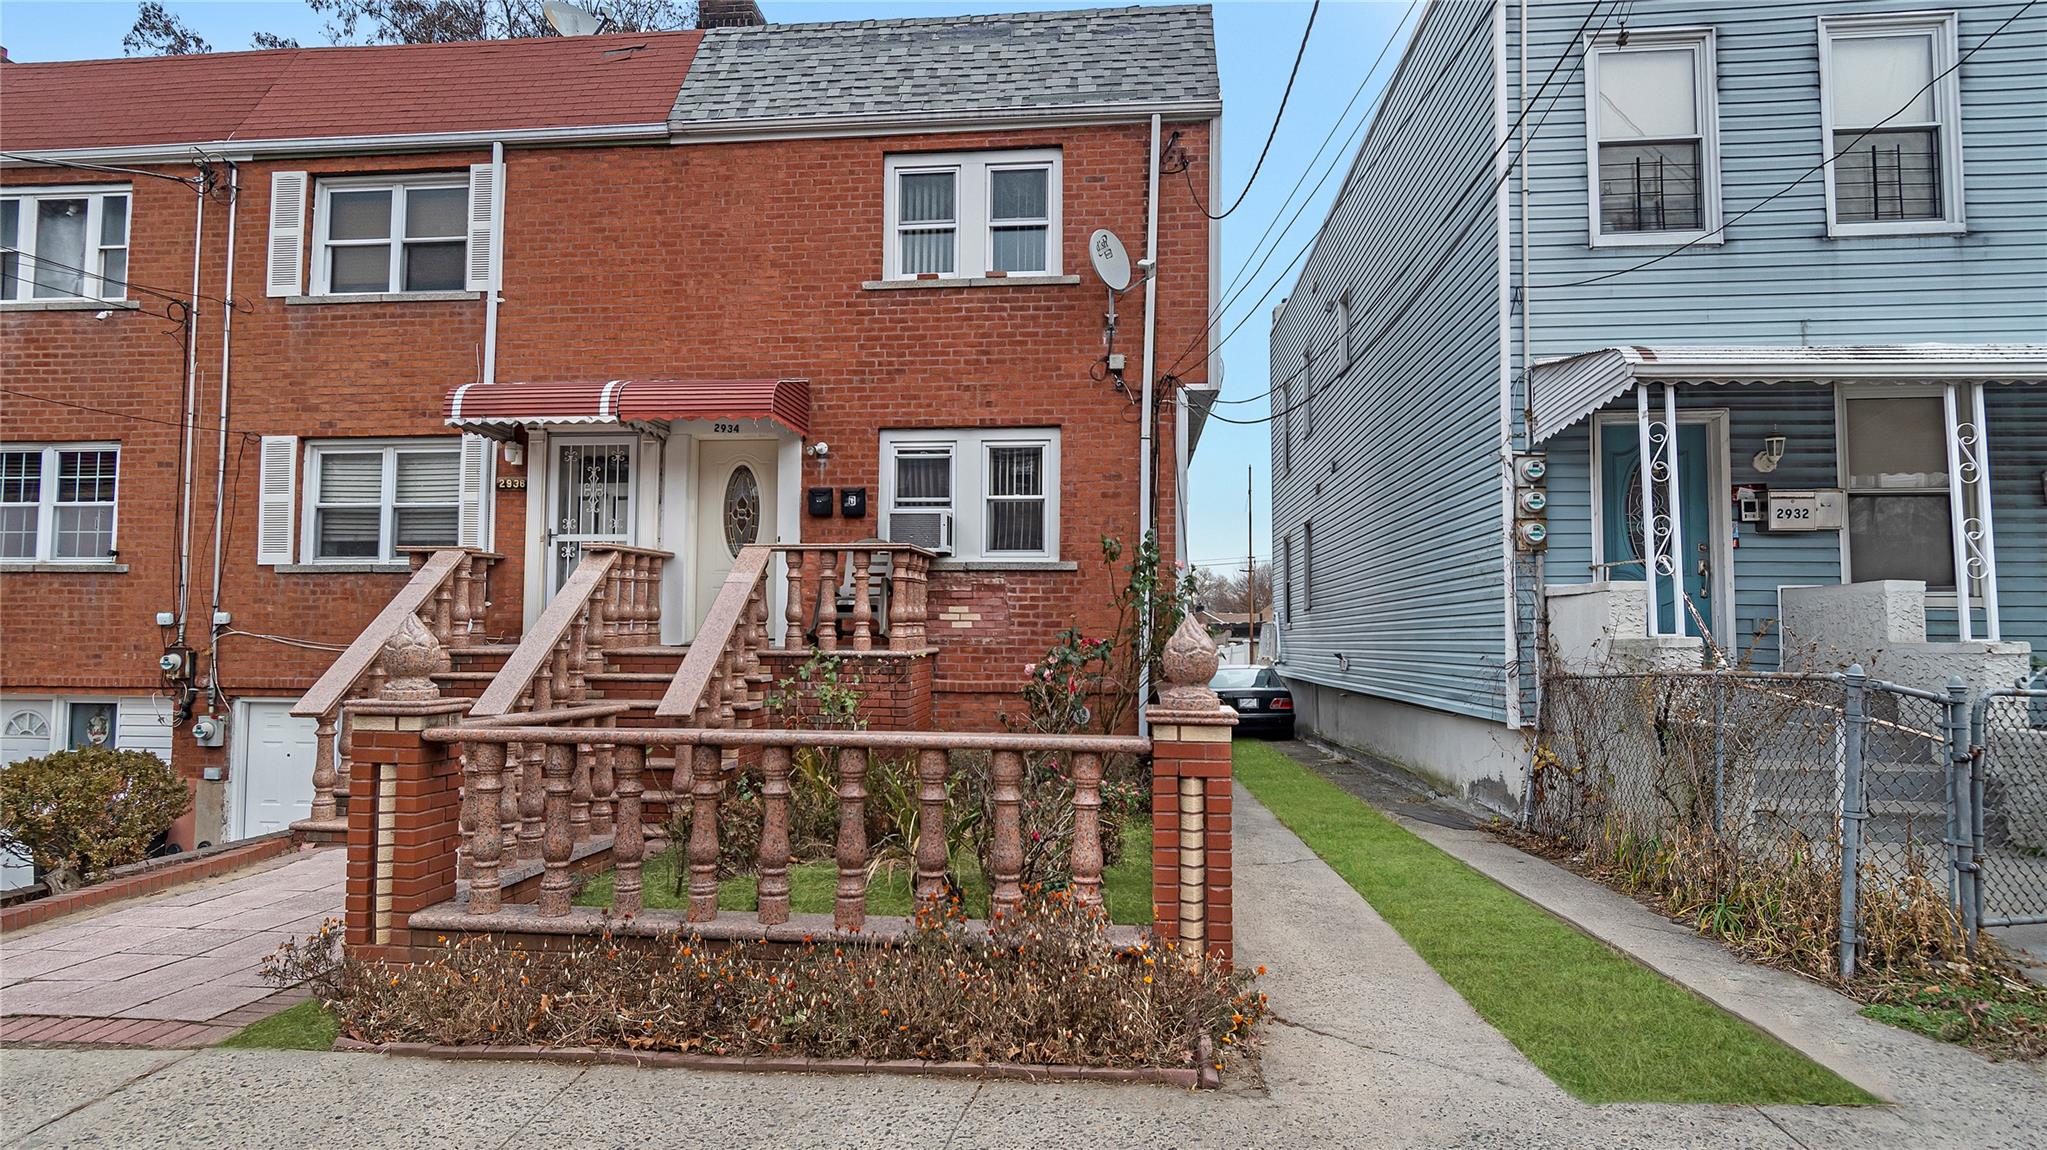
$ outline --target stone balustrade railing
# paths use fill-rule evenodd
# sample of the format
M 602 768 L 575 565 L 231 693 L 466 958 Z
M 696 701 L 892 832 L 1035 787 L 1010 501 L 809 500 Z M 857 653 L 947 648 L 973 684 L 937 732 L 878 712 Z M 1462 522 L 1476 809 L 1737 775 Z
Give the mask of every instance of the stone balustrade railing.
M 432 550 L 414 549 L 408 552 L 413 570 L 409 581 L 293 707 L 292 714 L 316 720 L 316 752 L 313 773 L 314 798 L 307 825 L 325 829 L 338 818 L 337 792 L 348 784 L 351 757 L 346 702 L 379 694 L 386 677 L 383 654 L 401 631 L 422 631 L 443 649 L 461 649 L 483 643 L 491 570 L 502 557 L 475 549 L 449 548 Z

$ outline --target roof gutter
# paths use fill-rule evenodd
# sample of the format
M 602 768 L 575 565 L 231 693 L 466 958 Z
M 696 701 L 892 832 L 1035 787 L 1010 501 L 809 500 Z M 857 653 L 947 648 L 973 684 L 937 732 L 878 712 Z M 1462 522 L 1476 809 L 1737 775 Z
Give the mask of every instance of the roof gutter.
M 566 146 L 636 142 L 659 142 L 667 138 L 670 130 L 665 122 L 558 128 L 259 139 L 235 139 L 140 146 L 125 145 L 28 151 L 14 149 L 21 158 L 0 160 L 0 167 L 29 166 L 48 161 L 151 163 L 168 163 L 188 160 L 194 148 L 232 160 L 245 161 L 263 157 L 357 154 L 489 148 L 493 144 L 528 146 Z

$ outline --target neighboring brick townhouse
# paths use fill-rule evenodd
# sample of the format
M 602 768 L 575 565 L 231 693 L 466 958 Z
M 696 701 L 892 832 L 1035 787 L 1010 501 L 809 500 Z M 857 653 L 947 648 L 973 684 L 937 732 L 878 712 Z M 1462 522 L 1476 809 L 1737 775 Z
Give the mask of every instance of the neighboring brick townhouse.
M 933 724 L 993 728 L 1031 661 L 1068 625 L 1105 633 L 1115 620 L 1100 538 L 1136 541 L 1148 521 L 1178 556 L 1179 490 L 1210 391 L 1205 367 L 1216 258 L 1210 154 L 1221 108 L 1209 10 L 1195 6 L 779 26 L 424 46 L 320 48 L 160 58 L 0 65 L 0 248 L 0 710 L 7 761 L 92 740 L 156 750 L 196 783 L 196 811 L 175 832 L 183 846 L 265 832 L 305 815 L 315 734 L 290 707 L 408 581 L 406 548 L 467 546 L 498 553 L 484 630 L 513 639 L 532 624 L 585 545 L 613 541 L 670 553 L 660 590 L 662 643 L 687 644 L 743 541 L 944 543 L 929 582 Z M 1117 303 L 1121 387 L 1103 358 L 1108 293 L 1090 269 L 1089 235 L 1101 227 L 1157 262 Z M 1152 451 L 1143 444 L 1144 363 L 1154 362 Z M 224 719 L 222 746 L 196 745 L 194 719 Z M 165 675 L 158 659 L 190 650 L 189 675 Z

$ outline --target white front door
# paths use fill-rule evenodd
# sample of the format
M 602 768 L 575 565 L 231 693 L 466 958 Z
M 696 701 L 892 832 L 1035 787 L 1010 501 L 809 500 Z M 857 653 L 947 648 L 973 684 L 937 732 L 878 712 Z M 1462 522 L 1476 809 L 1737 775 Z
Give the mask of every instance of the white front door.
M 312 776 L 316 757 L 316 724 L 314 719 L 291 716 L 289 701 L 244 701 L 236 745 L 238 749 L 234 769 L 239 780 L 234 789 L 235 800 L 230 822 L 233 838 L 247 838 L 287 829 L 292 822 L 310 817 L 313 794 Z
M 706 439 L 697 441 L 695 540 L 696 555 L 694 616 L 699 622 L 705 617 L 742 545 L 775 541 L 777 441 Z
M 593 438 L 555 438 L 550 440 L 552 516 L 544 536 L 550 557 L 547 566 L 547 594 L 549 599 L 579 564 L 584 545 L 597 542 L 632 543 L 634 539 L 634 486 L 637 439 L 614 437 Z
M 0 766 L 50 754 L 53 749 L 52 730 L 53 706 L 50 700 L 0 700 Z M 28 885 L 34 881 L 33 869 L 27 858 L 0 851 L 0 891 Z

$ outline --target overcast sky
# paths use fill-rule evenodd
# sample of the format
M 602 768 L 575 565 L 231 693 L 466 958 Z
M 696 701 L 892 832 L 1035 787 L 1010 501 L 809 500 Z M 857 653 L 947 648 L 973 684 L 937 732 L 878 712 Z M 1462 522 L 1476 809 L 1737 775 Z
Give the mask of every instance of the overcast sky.
M 1296 268 L 1287 266 L 1318 229 L 1355 149 L 1357 128 L 1404 46 L 1395 43 L 1348 114 L 1338 123 L 1370 66 L 1411 8 L 1398 0 L 1325 0 L 1269 158 L 1242 205 L 1223 222 L 1223 284 L 1237 284 L 1263 258 L 1267 262 L 1216 321 L 1217 333 L 1231 333 L 1222 350 L 1223 415 L 1254 420 L 1268 414 L 1263 398 L 1231 405 L 1227 400 L 1262 396 L 1267 387 L 1267 332 L 1271 307 L 1290 290 Z M 1274 119 L 1310 8 L 1306 2 L 1227 0 L 1215 5 L 1225 112 L 1223 157 L 1225 205 L 1242 190 Z M 1255 540 L 1260 559 L 1269 556 L 1268 434 L 1265 427 L 1210 423 L 1201 444 L 1190 486 L 1190 556 L 1197 564 L 1242 564 L 1245 548 L 1245 467 L 1255 471 Z M 15 60 L 37 61 L 118 56 L 137 5 L 109 0 L 0 0 L 0 39 Z M 323 43 L 321 17 L 293 0 L 167 4 L 218 50 L 245 49 L 256 30 L 294 37 L 307 46 Z M 1100 4 L 949 0 L 912 3 L 854 0 L 803 3 L 763 0 L 762 9 L 772 22 L 987 13 Z M 1336 135 L 1320 159 L 1309 163 L 1333 127 Z M 1333 163 L 1337 166 L 1311 198 L 1306 195 Z M 1143 238 L 1125 237 L 1135 256 Z M 1275 237 L 1254 248 L 1270 224 Z

